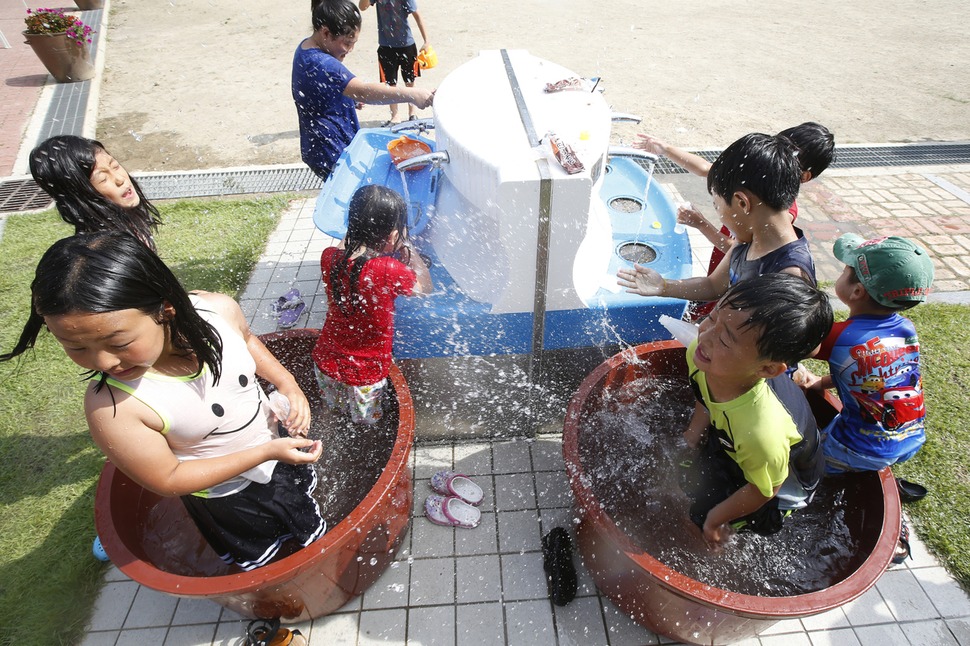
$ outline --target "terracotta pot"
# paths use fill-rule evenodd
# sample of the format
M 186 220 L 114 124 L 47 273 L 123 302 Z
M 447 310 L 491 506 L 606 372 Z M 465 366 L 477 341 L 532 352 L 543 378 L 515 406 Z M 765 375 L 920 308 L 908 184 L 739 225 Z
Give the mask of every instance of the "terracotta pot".
M 639 345 L 612 357 L 593 371 L 580 386 L 570 403 L 564 425 L 563 448 L 565 462 L 580 522 L 576 530 L 579 552 L 598 589 L 638 623 L 656 633 L 690 644 L 727 644 L 755 637 L 780 620 L 809 616 L 836 608 L 864 594 L 883 573 L 892 557 L 900 530 L 901 506 L 891 470 L 857 474 L 845 493 L 859 525 L 859 566 L 828 587 L 810 593 L 772 597 L 749 595 L 721 589 L 691 578 L 654 558 L 622 531 L 597 495 L 589 464 L 584 464 L 582 446 L 598 433 L 597 412 L 610 409 L 610 402 L 624 402 L 643 395 L 643 377 L 677 378 L 683 381 L 683 393 L 666 391 L 667 402 L 694 401 L 687 385 L 684 347 L 674 340 Z M 835 415 L 840 402 L 829 395 L 809 400 L 818 423 L 825 424 Z
M 375 582 L 393 561 L 410 524 L 413 489 L 408 459 L 414 436 L 414 415 L 410 394 L 401 372 L 393 364 L 389 378 L 392 386 L 383 421 L 360 440 L 365 446 L 339 448 L 325 440 L 325 458 L 335 471 L 352 470 L 357 462 L 369 462 L 373 444 L 386 445 L 388 458 L 370 470 L 376 481 L 363 483 L 340 503 L 351 508 L 345 511 L 332 509 L 331 525 L 325 535 L 307 547 L 246 573 L 225 565 L 206 544 L 178 498 L 163 498 L 142 488 L 106 461 L 95 498 L 95 527 L 112 562 L 131 579 L 147 587 L 180 597 L 209 599 L 248 617 L 282 617 L 288 620 L 305 620 L 334 612 Z M 294 375 L 314 407 L 320 404 L 309 355 L 320 330 L 300 329 L 260 336 L 264 343 Z
M 67 37 L 65 32 L 54 34 L 31 34 L 23 32 L 27 42 L 52 76 L 59 82 L 75 82 L 91 79 L 95 74 L 95 69 L 92 63 L 88 45 L 79 46 Z
M 104 0 L 75 0 L 75 3 L 78 8 L 82 10 L 94 10 L 103 8 L 104 4 Z

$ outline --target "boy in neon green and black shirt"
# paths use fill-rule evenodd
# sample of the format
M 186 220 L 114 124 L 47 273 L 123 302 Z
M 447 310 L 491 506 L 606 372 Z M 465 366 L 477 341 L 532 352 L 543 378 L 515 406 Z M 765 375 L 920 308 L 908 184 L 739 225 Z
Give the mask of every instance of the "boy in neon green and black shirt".
M 733 285 L 700 327 L 698 339 L 689 346 L 687 354 L 691 383 L 697 398 L 695 413 L 684 435 L 688 445 L 699 450 L 685 478 L 685 489 L 693 501 L 691 515 L 710 543 L 719 544 L 728 538 L 727 525 L 768 535 L 778 531 L 786 514 L 809 504 L 824 469 L 817 425 L 802 391 L 784 374 L 787 368 L 810 354 L 832 326 L 832 311 L 825 294 L 790 274 L 768 274 Z

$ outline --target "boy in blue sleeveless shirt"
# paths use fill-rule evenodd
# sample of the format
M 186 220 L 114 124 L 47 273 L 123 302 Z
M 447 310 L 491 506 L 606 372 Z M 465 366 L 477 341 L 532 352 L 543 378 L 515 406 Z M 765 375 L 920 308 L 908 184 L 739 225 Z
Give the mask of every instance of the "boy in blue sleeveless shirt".
M 925 442 L 924 421 L 925 414 L 919 356 L 919 344 L 913 323 L 898 313 L 924 301 L 931 288 L 934 272 L 932 261 L 925 250 L 907 239 L 893 236 L 865 241 L 856 234 L 844 234 L 834 244 L 834 255 L 847 265 L 835 285 L 836 294 L 849 308 L 849 319 L 834 325 L 815 358 L 828 361 L 831 374 L 820 378 L 809 373 L 804 387 L 819 390 L 836 387 L 844 410 L 824 429 L 827 472 L 876 470 L 912 458 Z

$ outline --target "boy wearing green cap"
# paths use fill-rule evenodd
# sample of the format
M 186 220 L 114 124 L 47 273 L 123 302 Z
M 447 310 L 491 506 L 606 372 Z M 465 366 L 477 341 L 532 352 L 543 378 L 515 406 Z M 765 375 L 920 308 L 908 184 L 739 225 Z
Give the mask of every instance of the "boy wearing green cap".
M 924 425 L 925 410 L 920 369 L 918 340 L 913 322 L 898 313 L 924 301 L 931 288 L 934 272 L 932 261 L 926 251 L 909 240 L 896 236 L 865 240 L 856 234 L 844 234 L 834 244 L 834 255 L 847 265 L 835 285 L 836 296 L 849 307 L 849 319 L 834 325 L 815 358 L 829 361 L 830 374 L 820 378 L 809 373 L 804 387 L 820 390 L 836 387 L 844 409 L 825 430 L 823 448 L 828 473 L 875 470 L 909 459 L 918 452 L 925 440 Z

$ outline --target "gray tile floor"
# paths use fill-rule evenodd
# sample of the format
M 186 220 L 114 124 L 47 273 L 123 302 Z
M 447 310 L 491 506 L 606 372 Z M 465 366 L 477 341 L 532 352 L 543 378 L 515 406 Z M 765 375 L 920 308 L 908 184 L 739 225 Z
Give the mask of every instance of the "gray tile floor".
M 313 645 L 364 645 L 378 642 L 415 645 L 631 645 L 672 643 L 638 626 L 598 592 L 577 558 L 580 586 L 577 598 L 566 607 L 556 607 L 547 599 L 539 537 L 554 526 L 572 526 L 571 496 L 565 475 L 559 435 L 545 435 L 533 440 L 418 446 L 413 450 L 415 516 L 396 561 L 370 589 L 336 613 L 298 626 Z M 913 560 L 890 569 L 867 594 L 841 608 L 811 617 L 781 622 L 746 644 L 777 645 L 970 645 L 970 598 L 913 536 Z M 161 644 L 173 646 L 242 645 L 246 619 L 209 601 L 174 598 L 137 585 L 111 565 L 82 646 Z M 323 248 L 336 242 L 317 232 L 312 223 L 313 200 L 298 200 L 283 217 L 240 301 L 257 334 L 276 329 L 270 303 L 293 285 L 302 291 L 309 311 L 307 326 L 320 327 L 326 298 L 320 286 L 318 260 Z M 486 492 L 481 526 L 471 531 L 431 525 L 421 514 L 431 475 L 443 467 L 469 474 Z M 710 251 L 697 251 L 704 259 Z

